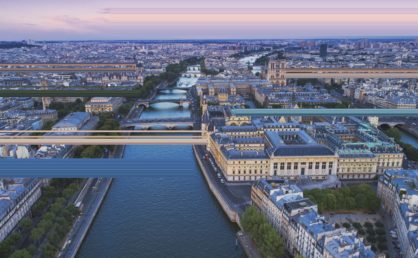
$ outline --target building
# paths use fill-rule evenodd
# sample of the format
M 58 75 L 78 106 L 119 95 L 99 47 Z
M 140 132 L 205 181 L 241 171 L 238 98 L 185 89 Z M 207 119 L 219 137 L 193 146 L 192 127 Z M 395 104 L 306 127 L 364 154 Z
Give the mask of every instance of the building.
M 245 98 L 250 97 L 253 91 L 256 86 L 265 86 L 270 85 L 268 81 L 255 77 L 251 77 L 219 78 L 218 77 L 212 78 L 206 78 L 200 77 L 196 83 L 196 90 L 199 97 L 206 95 L 214 96 L 222 92 L 226 92 L 230 95 L 239 95 Z
M 335 151 L 339 156 L 337 176 L 341 179 L 346 180 L 361 179 L 359 180 L 370 179 L 374 179 L 377 175 L 381 175 L 386 169 L 391 169 L 402 168 L 404 154 L 401 147 L 379 130 L 368 123 L 355 117 L 347 117 L 344 122 L 330 123 L 326 122 L 314 124 L 314 132 L 316 140 L 321 143 L 325 144 Z
M 379 179 L 378 184 L 377 193 L 382 202 L 383 208 L 389 212 L 395 223 L 400 243 L 401 253 L 401 257 L 414 258 L 418 257 L 418 170 L 409 170 L 397 169 L 395 170 L 387 170 Z
M 42 181 L 38 179 L 20 178 L 14 178 L 6 181 L 5 179 L 0 180 L 0 241 L 3 241 L 19 222 L 30 210 L 33 204 L 38 200 L 41 195 L 41 191 Z
M 255 89 L 254 96 L 254 100 L 261 106 L 272 107 L 291 108 L 296 104 L 303 107 L 318 106 L 329 104 L 335 104 L 342 102 L 333 97 L 325 90 L 319 90 L 315 89 L 312 85 L 308 85 L 304 87 L 294 85 L 284 86 L 277 87 L 276 85 L 267 85 L 269 86 L 258 87 Z
M 387 99 L 388 106 L 385 107 L 388 108 L 407 109 L 415 109 L 417 106 L 417 99 L 414 97 L 393 97 Z
M 320 57 L 324 59 L 324 61 L 327 57 L 328 53 L 328 45 L 326 44 L 321 44 L 320 47 L 320 51 L 319 53 Z
M 70 132 L 79 130 L 80 128 L 88 122 L 91 117 L 92 116 L 88 113 L 84 112 L 74 112 L 69 114 L 58 122 L 52 127 L 52 131 L 65 132 Z
M 122 98 L 114 97 L 94 97 L 91 99 L 85 105 L 85 111 L 89 113 L 95 113 L 93 114 L 108 112 L 115 112 L 121 106 L 123 102 Z
M 267 77 L 268 81 L 274 84 L 277 84 L 281 86 L 285 86 L 286 84 L 286 80 L 285 73 L 284 69 L 288 66 L 285 60 L 278 60 L 270 59 L 268 63 L 267 73 Z
M 278 177 L 292 179 L 296 179 L 306 176 L 316 180 L 325 179 L 330 175 L 336 175 L 338 157 L 336 153 L 326 146 L 318 143 L 296 123 L 280 123 L 271 118 L 267 121 L 263 121 L 257 120 L 252 122 L 252 125 L 236 126 L 226 126 L 222 127 L 216 132 L 210 135 L 208 147 L 225 177 L 229 181 L 245 181 L 256 180 L 262 178 L 271 178 Z
M 336 229 L 333 225 L 327 223 L 323 217 L 319 215 L 317 205 L 307 198 L 304 197 L 301 189 L 295 185 L 290 185 L 281 180 L 276 180 L 270 181 L 262 179 L 254 183 L 251 190 L 251 196 L 252 204 L 260 210 L 266 217 L 269 222 L 283 238 L 287 249 L 293 256 L 302 255 L 303 257 L 320 258 L 344 258 L 359 257 L 374 258 L 375 254 L 371 251 L 370 246 L 366 246 L 358 236 L 356 231 L 349 231 L 343 228 Z
M 201 66 L 199 65 L 191 65 L 193 66 L 188 66 L 186 72 L 181 76 L 186 77 L 199 78 L 201 75 Z
M 203 128 L 207 128 L 210 134 L 208 148 L 225 177 L 228 181 L 249 181 L 264 178 L 270 179 L 278 177 L 294 180 L 298 180 L 305 177 L 315 180 L 327 179 L 331 175 L 335 175 L 341 180 L 373 180 L 387 169 L 402 168 L 404 156 L 401 147 L 383 133 L 365 121 L 352 117 L 342 118 L 341 122 L 313 122 L 309 124 L 304 124 L 293 119 L 293 122 L 285 122 L 288 119 L 271 117 L 253 120 L 249 117 L 243 117 L 239 120 L 229 114 L 231 109 L 227 108 L 210 107 L 212 108 L 204 114 L 202 121 Z
M 378 162 L 378 157 L 371 152 L 370 150 L 366 149 L 341 149 L 337 151 L 339 157 L 338 164 L 338 170 L 337 174 L 340 179 L 373 179 L 376 177 Z

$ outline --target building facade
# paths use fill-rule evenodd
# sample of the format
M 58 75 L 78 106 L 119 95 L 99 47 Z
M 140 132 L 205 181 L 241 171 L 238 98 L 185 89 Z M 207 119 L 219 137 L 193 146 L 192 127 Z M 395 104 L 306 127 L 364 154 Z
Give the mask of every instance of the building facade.
M 400 245 L 402 257 L 410 258 L 414 258 L 418 257 L 418 176 L 418 170 L 410 170 L 396 169 L 394 170 L 387 170 L 379 179 L 377 193 L 379 198 L 381 199 L 383 208 L 389 212 L 395 223 Z
M 0 185 L 0 241 L 3 241 L 14 228 L 20 221 L 30 210 L 34 203 L 39 199 L 41 195 L 41 191 L 42 181 L 38 179 L 25 179 L 15 179 L 14 178 L 15 182 L 7 184 L 7 187 L 1 180 Z
M 95 114 L 100 113 L 111 112 L 115 112 L 121 106 L 123 101 L 121 98 L 113 97 L 93 97 L 90 101 L 85 104 L 85 111 L 89 113 L 93 113 Z
M 280 85 L 281 86 L 285 86 L 287 82 L 286 83 L 286 78 L 284 69 L 285 69 L 287 65 L 285 60 L 280 60 L 270 59 L 268 63 L 267 76 L 267 78 L 271 83 Z
M 402 150 L 396 143 L 367 122 L 353 118 L 348 118 L 339 123 L 316 122 L 309 125 L 297 122 L 287 122 L 281 118 L 270 117 L 266 118 L 249 120 L 245 119 L 241 126 L 235 125 L 225 125 L 228 115 L 224 112 L 217 121 L 219 126 L 215 127 L 203 119 L 205 127 L 209 129 L 208 148 L 225 177 L 228 181 L 251 181 L 263 178 L 270 179 L 278 177 L 292 180 L 296 180 L 307 177 L 313 180 L 321 180 L 326 179 L 331 175 L 335 175 L 342 180 L 373 180 L 387 169 L 401 168 L 404 157 Z
M 357 257 L 374 258 L 375 254 L 371 251 L 370 246 L 366 246 L 354 230 L 350 231 L 343 228 L 336 229 L 333 225 L 327 223 L 323 217 L 319 215 L 317 205 L 308 199 L 304 197 L 301 189 L 295 185 L 290 185 L 282 181 L 270 181 L 262 179 L 255 182 L 252 187 L 251 192 L 251 196 L 252 204 L 259 209 L 261 213 L 265 215 L 270 224 L 274 227 L 284 240 L 285 246 L 292 256 L 300 255 L 304 257 L 321 258 L 330 258 Z

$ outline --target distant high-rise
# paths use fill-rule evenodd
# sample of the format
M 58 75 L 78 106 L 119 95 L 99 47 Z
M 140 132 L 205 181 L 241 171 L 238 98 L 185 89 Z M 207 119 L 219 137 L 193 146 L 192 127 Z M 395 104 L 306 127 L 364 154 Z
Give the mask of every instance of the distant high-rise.
M 327 51 L 328 45 L 326 44 L 321 44 L 320 47 L 320 57 L 324 58 L 324 60 L 327 56 Z

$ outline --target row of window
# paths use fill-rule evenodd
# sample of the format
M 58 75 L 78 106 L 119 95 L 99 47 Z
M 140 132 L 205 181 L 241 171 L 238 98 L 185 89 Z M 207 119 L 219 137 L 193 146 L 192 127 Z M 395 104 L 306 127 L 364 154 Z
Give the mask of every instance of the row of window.
M 241 174 L 245 175 L 247 174 L 247 170 L 246 169 L 242 171 L 239 168 L 237 171 L 235 170 L 232 171 L 233 176 L 234 175 L 238 174 L 236 175 L 241 175 Z M 257 169 L 251 170 L 253 169 L 249 169 L 248 172 L 249 175 L 253 174 L 254 171 L 254 174 L 258 174 L 259 170 Z M 267 171 L 260 170 L 260 174 L 267 174 Z M 242 172 L 244 173 L 241 173 Z
M 373 168 L 372 167 L 364 168 L 353 168 L 349 167 L 347 168 L 341 167 L 343 168 L 339 168 L 339 172 L 343 173 L 347 172 L 348 173 L 353 172 L 351 173 L 358 172 L 366 172 L 370 173 L 373 172 Z
M 285 169 L 285 165 L 287 170 L 291 170 L 292 168 L 292 163 L 290 162 L 284 163 L 286 162 L 281 162 L 280 165 L 280 170 L 284 170 Z M 319 170 L 321 166 L 321 169 L 326 169 L 327 165 L 327 162 L 315 162 L 315 168 L 315 169 Z M 278 168 L 279 163 L 275 162 L 273 165 L 273 169 L 275 170 L 279 169 Z M 299 163 L 293 163 L 293 169 L 296 170 L 298 169 L 299 165 Z M 314 162 L 308 162 L 308 169 L 312 169 L 314 164 L 313 164 Z M 333 168 L 333 162 L 328 162 L 328 168 L 331 169 Z M 304 166 L 306 166 L 306 162 L 302 162 L 301 164 L 302 168 Z
M 398 161 L 394 162 L 396 161 L 388 162 L 390 161 L 384 162 L 385 161 L 379 163 L 380 166 L 384 166 L 389 167 L 389 166 L 393 167 L 397 166 L 395 167 L 401 166 L 401 161 Z

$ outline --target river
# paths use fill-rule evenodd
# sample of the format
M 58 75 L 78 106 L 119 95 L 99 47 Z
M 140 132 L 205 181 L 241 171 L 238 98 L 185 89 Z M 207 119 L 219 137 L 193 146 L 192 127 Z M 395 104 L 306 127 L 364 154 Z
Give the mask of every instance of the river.
M 239 60 L 238 62 L 243 66 L 253 66 L 255 61 L 259 58 L 268 53 L 269 52 L 261 52 L 263 53 L 258 53 L 247 56 L 240 59 Z
M 238 229 L 236 225 L 230 222 L 210 192 L 200 172 L 195 160 L 191 146 L 126 146 L 124 159 L 140 159 L 142 166 L 137 177 L 126 177 L 116 178 L 77 256 L 81 258 L 101 257 L 242 257 L 243 253 L 240 248 L 236 247 L 235 234 Z M 159 103 L 144 112 L 141 116 L 147 118 L 189 116 L 191 111 L 186 107 L 180 108 L 172 103 Z M 170 90 L 159 94 L 158 98 L 174 99 L 173 97 L 183 98 L 184 92 Z M 155 164 L 159 164 L 159 169 L 155 170 Z M 150 168 L 145 173 L 144 168 Z
M 418 139 L 415 138 L 415 137 L 408 133 L 402 130 L 399 130 L 401 135 L 401 136 L 400 140 L 404 143 L 409 144 L 416 148 L 418 148 Z

